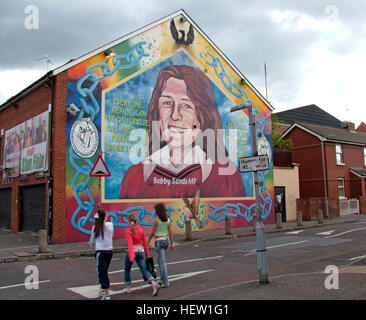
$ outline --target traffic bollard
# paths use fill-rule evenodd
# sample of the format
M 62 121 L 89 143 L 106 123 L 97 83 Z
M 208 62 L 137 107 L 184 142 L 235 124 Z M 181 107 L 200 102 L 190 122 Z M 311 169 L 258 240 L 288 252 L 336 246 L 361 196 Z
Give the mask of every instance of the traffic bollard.
M 40 254 L 41 253 L 46 253 L 47 251 L 47 230 L 41 229 L 43 230 L 39 230 L 38 245 Z
M 276 213 L 276 225 L 277 229 L 281 229 L 282 227 L 282 217 L 281 213 Z
M 302 217 L 302 213 L 303 212 L 299 211 L 297 213 L 297 224 L 298 226 L 302 226 L 303 224 Z
M 191 241 L 192 239 L 192 231 L 191 220 L 187 220 L 185 223 L 186 239 L 187 241 Z
M 323 212 L 320 208 L 318 211 L 318 223 L 321 224 L 323 223 Z
M 231 219 L 228 217 L 226 217 L 225 220 L 225 234 L 227 235 L 231 235 L 232 233 L 231 223 Z

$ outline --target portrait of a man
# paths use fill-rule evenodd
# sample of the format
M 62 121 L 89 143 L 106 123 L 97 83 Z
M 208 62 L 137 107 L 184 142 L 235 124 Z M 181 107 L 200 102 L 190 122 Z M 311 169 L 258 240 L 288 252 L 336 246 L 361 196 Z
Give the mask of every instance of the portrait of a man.
M 160 70 L 148 107 L 149 139 L 149 154 L 146 159 L 128 169 L 122 181 L 119 195 L 120 199 L 166 198 L 193 197 L 199 188 L 202 198 L 217 197 L 245 197 L 246 195 L 241 176 L 235 164 L 228 158 L 224 142 L 218 131 L 222 126 L 221 120 L 208 78 L 201 70 L 185 65 L 170 65 Z M 206 132 L 211 130 L 215 139 L 208 139 L 202 136 Z

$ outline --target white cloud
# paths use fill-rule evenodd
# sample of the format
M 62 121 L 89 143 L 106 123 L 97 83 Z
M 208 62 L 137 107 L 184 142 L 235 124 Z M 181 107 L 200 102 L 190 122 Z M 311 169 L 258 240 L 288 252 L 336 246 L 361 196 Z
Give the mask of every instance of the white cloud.
M 15 95 L 24 89 L 42 76 L 44 72 L 37 70 L 27 70 L 16 69 L 10 70 L 0 71 L 0 104 L 4 103 L 6 100 Z
M 275 10 L 269 12 L 269 16 L 274 22 L 278 23 L 283 30 L 302 31 L 306 30 L 323 31 L 331 31 L 341 27 L 341 21 L 337 13 L 331 12 L 327 12 L 327 8 L 331 8 L 328 6 L 325 10 L 323 15 L 317 18 L 304 13 L 299 12 L 294 10 L 287 10 L 281 11 Z
M 347 2 L 310 0 L 302 2 L 279 0 L 268 1 L 228 0 L 224 2 L 220 0 L 210 1 L 179 0 L 175 2 L 165 0 L 153 1 L 141 0 L 135 3 L 128 0 L 120 0 L 117 6 L 115 1 L 106 0 L 102 3 L 95 0 L 90 0 L 86 7 L 70 0 L 56 1 L 39 1 L 40 29 L 31 31 L 24 28 L 24 1 L 1 0 L 0 5 L 0 27 L 7 32 L 0 33 L 0 43 L 8 49 L 0 51 L 0 104 L 45 74 L 44 61 L 33 61 L 38 57 L 48 54 L 54 62 L 53 68 L 81 55 L 119 37 L 142 27 L 179 9 L 183 8 L 191 17 L 249 80 L 265 96 L 263 62 L 267 64 L 269 98 L 275 108 L 275 112 L 314 103 L 341 120 L 366 121 L 363 103 L 363 76 L 365 73 L 364 60 L 366 44 L 366 24 L 362 14 L 366 7 L 365 1 L 357 0 Z M 68 10 L 68 3 L 73 5 L 73 10 Z
M 300 69 L 305 76 L 303 82 L 292 107 L 297 107 L 311 104 L 315 104 L 342 121 L 352 121 L 358 126 L 361 122 L 366 120 L 366 103 L 363 97 L 364 87 L 364 76 L 366 73 L 366 66 L 363 59 L 366 55 L 366 49 L 355 51 L 345 56 L 332 53 L 328 51 L 328 45 L 324 42 L 319 41 L 312 46 L 310 51 L 311 53 L 303 63 Z M 276 101 L 280 105 L 288 104 L 284 101 Z M 275 110 L 279 112 L 284 110 Z

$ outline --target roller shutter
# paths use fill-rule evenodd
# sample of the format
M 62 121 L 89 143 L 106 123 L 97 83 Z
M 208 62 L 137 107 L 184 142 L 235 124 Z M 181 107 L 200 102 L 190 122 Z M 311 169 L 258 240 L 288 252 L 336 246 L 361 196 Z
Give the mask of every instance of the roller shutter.
M 42 184 L 38 185 L 20 188 L 21 204 L 21 213 L 20 220 L 19 231 L 35 232 L 36 234 L 41 229 L 46 229 L 46 184 Z
M 0 228 L 11 229 L 11 189 L 3 189 L 1 190 L 0 191 Z

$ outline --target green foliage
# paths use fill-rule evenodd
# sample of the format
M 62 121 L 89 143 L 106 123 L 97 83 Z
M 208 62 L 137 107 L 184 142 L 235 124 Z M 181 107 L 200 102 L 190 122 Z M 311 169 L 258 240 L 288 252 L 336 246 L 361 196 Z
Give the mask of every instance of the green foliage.
M 293 143 L 291 139 L 285 139 L 283 138 L 281 133 L 277 133 L 276 134 L 275 129 L 279 127 L 278 123 L 283 123 L 283 121 L 278 119 L 276 115 L 272 113 L 271 115 L 272 131 L 272 145 L 274 150 L 289 150 L 293 145 Z

